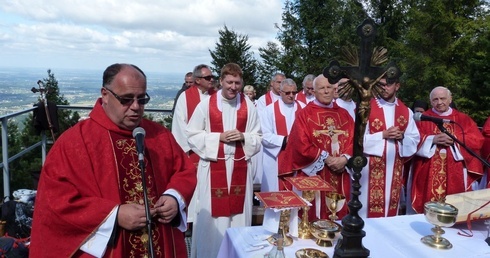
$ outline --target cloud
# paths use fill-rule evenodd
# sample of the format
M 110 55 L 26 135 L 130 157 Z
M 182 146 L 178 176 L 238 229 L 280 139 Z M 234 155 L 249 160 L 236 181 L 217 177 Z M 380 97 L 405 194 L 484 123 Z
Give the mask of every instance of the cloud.
M 188 70 L 198 63 L 210 63 L 211 59 L 208 49 L 214 49 L 219 36 L 218 32 L 224 25 L 240 34 L 247 35 L 253 51 L 258 54 L 257 48 L 265 46 L 267 41 L 275 41 L 276 30 L 273 23 L 281 23 L 282 0 L 103 0 L 47 0 L 41 1 L 19 0 L 2 0 L 0 6 L 0 33 L 0 54 L 11 60 L 0 60 L 0 66 L 11 65 L 26 65 L 44 61 L 52 67 L 56 66 L 78 68 L 85 65 L 90 67 L 105 68 L 109 62 L 146 62 L 151 70 L 166 69 L 176 71 Z

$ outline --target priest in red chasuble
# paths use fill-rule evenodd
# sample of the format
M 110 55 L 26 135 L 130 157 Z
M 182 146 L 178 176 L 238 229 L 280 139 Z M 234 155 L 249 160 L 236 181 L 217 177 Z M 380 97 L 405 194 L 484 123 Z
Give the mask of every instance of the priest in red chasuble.
M 101 94 L 88 118 L 78 123 L 62 134 L 50 150 L 42 171 L 37 194 L 33 222 L 30 249 L 30 257 L 150 257 L 148 243 L 152 243 L 155 257 L 187 257 L 183 233 L 186 229 L 186 209 L 196 186 L 196 168 L 174 139 L 170 131 L 158 124 L 143 118 L 144 107 L 150 99 L 147 90 L 146 76 L 138 67 L 128 64 L 113 64 L 104 71 Z M 143 128 L 146 132 L 144 147 L 145 178 L 142 177 L 136 145 L 132 132 L 137 127 Z M 148 235 L 143 190 L 147 192 L 150 209 L 152 234 Z M 146 183 L 146 190 L 141 186 L 144 179 Z
M 253 199 L 253 172 L 254 167 L 251 159 L 261 148 L 261 138 L 260 123 L 255 105 L 241 91 L 243 83 L 243 72 L 238 64 L 230 63 L 224 66 L 221 71 L 220 82 L 222 89 L 201 102 L 197 107 L 187 127 L 188 142 L 193 151 L 200 156 L 198 168 L 198 182 L 196 190 L 196 215 L 193 227 L 193 231 L 191 257 L 216 257 L 226 230 L 231 227 L 251 226 Z
M 418 125 L 421 135 L 421 143 L 413 164 L 412 206 L 416 213 L 424 213 L 424 203 L 430 201 L 438 201 L 446 197 L 446 195 L 469 191 L 477 189 L 477 180 L 481 178 L 483 173 L 483 168 L 482 164 L 478 159 L 474 157 L 452 139 L 445 133 L 440 131 L 436 123 L 429 121 L 420 121 Z M 480 153 L 484 139 L 475 122 L 467 115 L 454 109 L 449 106 L 452 100 L 451 92 L 445 87 L 440 86 L 433 89 L 430 94 L 430 101 L 432 108 L 425 112 L 424 115 L 454 121 L 454 123 L 444 123 L 443 125 L 449 133 L 459 140 L 476 153 Z
M 284 156 L 289 158 L 279 162 L 279 176 L 283 178 L 292 176 L 303 177 L 318 175 L 335 188 L 337 192 L 345 195 L 350 200 L 350 176 L 346 169 L 347 162 L 353 153 L 353 145 L 354 123 L 353 119 L 345 109 L 341 108 L 333 101 L 335 89 L 335 85 L 330 84 L 322 74 L 313 80 L 315 100 L 309 103 L 297 116 L 291 130 Z M 314 207 L 310 209 L 309 218 L 319 218 L 326 219 L 330 213 L 325 205 L 325 192 L 321 192 L 315 196 Z M 341 218 L 347 214 L 347 204 L 337 215 Z
M 417 145 L 420 140 L 420 135 L 413 117 L 413 112 L 400 100 L 395 96 L 400 87 L 399 78 L 387 80 L 384 78 L 379 81 L 382 89 L 378 97 L 371 99 L 371 109 L 364 136 L 364 154 L 369 161 L 362 171 L 362 176 L 360 180 L 361 188 L 361 194 L 359 198 L 363 206 L 359 212 L 359 216 L 370 218 L 394 216 L 398 214 L 402 192 L 404 163 L 417 152 Z

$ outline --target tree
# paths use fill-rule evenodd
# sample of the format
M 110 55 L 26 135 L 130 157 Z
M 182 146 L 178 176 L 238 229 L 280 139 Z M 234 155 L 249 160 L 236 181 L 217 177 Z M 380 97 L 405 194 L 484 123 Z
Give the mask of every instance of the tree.
M 15 160 L 15 161 L 9 164 L 11 179 L 11 190 L 26 188 L 28 189 L 32 188 L 32 176 L 35 174 L 40 172 L 42 166 L 41 161 L 41 156 L 39 151 L 33 150 L 32 151 Z M 9 125 L 9 156 L 19 152 L 23 148 L 30 146 L 42 139 L 33 127 L 33 116 L 31 113 L 23 123 L 23 129 L 20 131 L 17 126 Z M 58 82 L 53 73 L 48 68 L 47 72 L 49 77 L 42 79 L 46 90 L 46 97 L 47 101 L 58 105 L 69 105 L 69 102 L 59 92 Z M 80 116 L 77 112 L 73 112 L 69 110 L 58 110 L 59 131 L 58 134 L 59 135 L 78 121 Z M 50 138 L 50 133 L 48 132 L 45 134 Z
M 360 41 L 355 33 L 356 28 L 367 16 L 362 6 L 358 1 L 322 0 L 298 0 L 294 1 L 286 1 L 282 18 L 282 25 L 279 29 L 278 38 L 282 45 L 282 56 L 280 54 L 279 69 L 285 73 L 287 77 L 295 79 L 298 82 L 302 81 L 303 77 L 308 74 L 320 74 L 331 60 L 339 58 L 342 46 L 349 44 L 355 44 Z
M 243 74 L 243 79 L 245 84 L 251 84 L 255 85 L 256 82 L 257 62 L 254 57 L 254 53 L 250 50 L 252 46 L 247 43 L 248 39 L 248 36 L 238 34 L 230 29 L 225 25 L 223 29 L 218 31 L 220 36 L 214 51 L 210 50 L 209 51 L 213 60 L 210 62 L 214 66 L 212 69 L 215 73 L 219 74 L 224 65 L 231 62 L 236 63 L 242 68 Z
M 428 100 L 430 90 L 436 86 L 443 85 L 449 88 L 453 93 L 453 98 L 459 110 L 471 115 L 478 123 L 482 124 L 484 114 L 474 112 L 478 110 L 489 110 L 486 104 L 490 93 L 479 85 L 474 85 L 475 79 L 471 76 L 477 74 L 482 78 L 488 78 L 488 70 L 482 70 L 483 60 L 488 61 L 488 41 L 484 36 L 488 37 L 488 4 L 480 1 L 455 1 L 435 0 L 433 1 L 412 1 L 407 12 L 407 30 L 402 39 L 404 46 L 397 54 L 405 74 L 401 95 L 407 100 L 422 99 Z M 471 100 L 467 97 L 473 93 L 477 93 Z
M 261 96 L 268 90 L 273 73 L 274 74 L 279 71 L 281 55 L 282 55 L 281 51 L 277 43 L 271 42 L 267 42 L 267 46 L 262 48 L 261 46 L 259 49 L 259 55 L 262 61 L 258 64 L 257 81 L 257 85 L 256 89 L 257 93 L 257 96 Z

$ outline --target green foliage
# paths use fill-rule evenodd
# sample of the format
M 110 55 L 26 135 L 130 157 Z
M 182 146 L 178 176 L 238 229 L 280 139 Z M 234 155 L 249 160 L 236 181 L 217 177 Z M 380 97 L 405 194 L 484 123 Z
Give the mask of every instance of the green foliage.
M 218 32 L 220 36 L 214 51 L 209 50 L 212 58 L 211 62 L 214 67 L 212 68 L 215 73 L 220 74 L 221 69 L 225 64 L 233 62 L 238 64 L 242 68 L 244 84 L 250 84 L 255 85 L 256 82 L 257 62 L 254 57 L 254 53 L 250 50 L 252 46 L 247 43 L 248 39 L 248 36 L 238 34 L 232 30 L 229 30 L 226 24 L 223 29 Z
M 281 51 L 277 43 L 272 42 L 268 42 L 266 47 L 262 48 L 259 48 L 259 54 L 262 60 L 262 61 L 258 66 L 257 87 L 255 87 L 258 96 L 262 95 L 268 90 L 271 81 L 272 75 L 279 71 L 281 55 L 282 55 Z
M 36 148 L 10 163 L 9 162 L 10 177 L 10 187 L 11 191 L 18 189 L 26 188 L 30 189 L 33 188 L 33 183 L 32 174 L 39 173 L 41 169 L 42 163 L 40 148 Z M 9 133 L 8 140 L 9 138 L 9 156 L 19 153 L 21 150 L 41 141 L 41 137 L 33 126 L 33 115 L 29 114 L 27 118 L 23 122 L 23 130 L 20 130 L 15 121 L 9 121 L 8 125 Z M 47 70 L 48 76 L 42 80 L 44 87 L 43 92 L 47 101 L 59 105 L 69 105 L 69 103 L 59 92 L 58 82 L 51 70 Z M 59 131 L 56 136 L 57 136 L 73 125 L 79 120 L 80 116 L 77 112 L 58 109 Z M 45 131 L 46 135 L 51 138 L 50 131 Z M 41 102 L 41 93 L 38 99 Z M 2 185 L 2 194 L 3 192 L 3 183 Z
M 402 79 L 402 89 L 399 95 L 408 102 L 417 99 L 422 99 L 429 101 L 428 97 L 431 90 L 435 87 L 441 85 L 448 87 L 453 92 L 453 100 L 456 104 L 458 109 L 472 116 L 478 124 L 482 125 L 489 113 L 488 98 L 489 94 L 488 81 L 489 74 L 488 63 L 488 54 L 489 50 L 488 41 L 488 12 L 483 7 L 483 3 L 479 1 L 455 1 L 435 0 L 433 1 L 411 1 L 409 8 L 406 10 L 407 16 L 405 33 L 399 39 L 403 44 L 393 45 L 397 52 L 392 53 L 392 58 L 397 59 L 405 74 Z
M 367 16 L 361 5 L 357 1 L 323 0 L 298 0 L 296 1 L 286 1 L 282 18 L 283 20 L 277 37 L 283 47 L 278 64 L 278 69 L 284 72 L 288 78 L 293 78 L 300 86 L 304 76 L 308 74 L 312 74 L 319 75 L 332 59 L 339 59 L 342 46 L 349 42 L 352 44 L 357 44 L 358 38 L 355 34 L 356 28 Z
M 458 109 L 470 115 L 481 126 L 489 115 L 490 109 L 489 61 L 490 39 L 489 30 L 490 26 L 489 17 L 490 5 L 488 1 L 476 0 L 463 1 L 437 0 L 365 0 L 361 1 L 319 0 L 287 0 L 284 4 L 281 27 L 277 24 L 278 31 L 277 38 L 280 44 L 268 42 L 267 46 L 259 48 L 261 60 L 259 67 L 258 79 L 261 84 L 258 91 L 260 95 L 267 90 L 271 75 L 278 71 L 285 73 L 287 77 L 294 79 L 299 85 L 305 75 L 311 73 L 319 75 L 332 59 L 342 60 L 341 49 L 346 46 L 359 46 L 359 39 L 355 29 L 367 18 L 375 20 L 378 32 L 374 46 L 382 46 L 387 48 L 390 61 L 395 61 L 403 72 L 401 89 L 397 95 L 409 105 L 416 99 L 428 100 L 429 92 L 435 87 L 441 85 L 448 87 L 453 93 L 453 99 Z

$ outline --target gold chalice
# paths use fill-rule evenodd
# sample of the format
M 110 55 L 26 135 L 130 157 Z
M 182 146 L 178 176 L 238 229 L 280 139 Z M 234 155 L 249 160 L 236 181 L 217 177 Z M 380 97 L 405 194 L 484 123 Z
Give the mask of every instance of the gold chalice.
M 346 199 L 345 196 L 339 193 L 332 192 L 328 192 L 330 193 L 327 193 L 325 199 L 327 208 L 329 209 L 332 214 L 328 217 L 333 221 L 338 220 L 338 216 L 335 214 L 342 209 L 345 204 Z
M 308 216 L 308 212 L 310 208 L 309 206 L 305 206 L 301 209 L 303 209 L 303 213 L 301 222 L 298 227 L 299 227 L 298 237 L 302 239 L 310 239 L 313 237 L 310 231 L 310 225 Z M 308 190 L 306 190 L 302 192 L 302 197 L 309 202 L 313 201 L 314 199 L 314 191 Z
M 325 247 L 333 247 L 333 241 L 338 239 L 340 237 L 340 233 L 342 226 L 335 222 L 330 220 L 325 219 L 321 219 L 311 223 L 310 231 L 315 238 L 316 239 L 315 243 L 320 246 Z
M 430 230 L 435 234 L 433 235 L 424 236 L 421 240 L 424 244 L 437 249 L 448 249 L 452 248 L 452 244 L 446 239 L 440 236 L 446 232 L 441 227 L 450 227 L 454 225 L 456 221 L 458 210 L 455 206 L 442 202 L 438 202 L 432 201 L 424 204 L 424 214 L 427 221 L 436 226 Z

